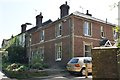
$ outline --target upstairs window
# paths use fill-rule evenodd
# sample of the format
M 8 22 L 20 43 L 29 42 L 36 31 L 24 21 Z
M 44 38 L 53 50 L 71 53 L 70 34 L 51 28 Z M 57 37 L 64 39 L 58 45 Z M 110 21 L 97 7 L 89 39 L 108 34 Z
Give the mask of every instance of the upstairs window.
M 101 36 L 102 38 L 105 37 L 104 30 L 103 26 L 101 26 Z
M 57 37 L 61 37 L 62 35 L 62 23 L 58 23 L 60 24 L 56 25 L 55 30 L 55 36 Z
M 85 36 L 91 36 L 91 34 L 92 30 L 91 32 L 92 27 L 92 23 L 88 22 L 85 21 L 83 27 L 84 31 L 83 31 Z
M 59 43 L 55 44 L 55 49 L 56 57 L 56 61 L 61 61 L 62 57 L 62 43 Z
M 41 32 L 40 30 L 40 42 L 43 42 L 45 37 L 45 33 L 43 29 Z

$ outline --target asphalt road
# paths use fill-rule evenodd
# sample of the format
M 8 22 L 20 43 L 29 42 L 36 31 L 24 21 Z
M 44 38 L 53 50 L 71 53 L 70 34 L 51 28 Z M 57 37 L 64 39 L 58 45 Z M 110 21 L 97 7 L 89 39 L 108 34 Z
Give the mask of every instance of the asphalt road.
M 27 79 L 30 80 L 92 80 L 92 76 L 88 76 L 88 78 L 85 78 L 85 76 L 82 77 L 78 76 L 74 76 L 69 74 L 65 75 L 59 74 L 60 75 L 56 75 L 44 77 L 35 78 Z

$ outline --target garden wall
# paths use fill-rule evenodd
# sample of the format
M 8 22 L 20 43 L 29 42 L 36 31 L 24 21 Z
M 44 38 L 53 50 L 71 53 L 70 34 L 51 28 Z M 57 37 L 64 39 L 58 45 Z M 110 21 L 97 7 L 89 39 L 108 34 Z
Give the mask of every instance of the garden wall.
M 120 80 L 120 48 L 117 52 L 117 56 L 118 68 L 119 80 Z
M 93 70 L 92 74 L 93 76 L 93 80 L 107 80 L 105 79 L 110 80 L 120 80 L 119 76 L 120 74 L 120 68 L 119 70 L 120 66 L 120 63 L 118 66 L 118 62 L 120 62 L 120 55 L 118 56 L 117 56 L 119 53 L 120 52 L 118 48 L 106 47 L 99 47 L 92 49 L 92 53 L 93 63 L 92 61 L 93 65 Z

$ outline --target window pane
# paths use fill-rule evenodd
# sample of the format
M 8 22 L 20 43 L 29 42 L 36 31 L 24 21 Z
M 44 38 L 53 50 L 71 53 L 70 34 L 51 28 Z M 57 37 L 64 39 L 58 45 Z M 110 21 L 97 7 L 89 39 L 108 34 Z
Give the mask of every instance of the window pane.
M 62 56 L 62 48 L 61 43 L 57 43 L 59 44 L 56 44 L 56 60 L 61 60 Z
M 88 35 L 91 35 L 91 23 L 87 23 L 89 24 L 88 27 Z
M 85 22 L 84 25 L 84 35 L 87 35 L 87 22 Z
M 58 23 L 60 24 L 56 25 L 55 29 L 56 37 L 60 37 L 62 34 L 62 23 Z
M 91 55 L 91 46 L 89 45 L 85 45 L 85 55 L 86 57 L 90 57 Z
M 84 31 L 84 35 L 87 36 L 91 35 L 91 23 L 89 22 L 84 22 L 84 26 L 83 27 Z

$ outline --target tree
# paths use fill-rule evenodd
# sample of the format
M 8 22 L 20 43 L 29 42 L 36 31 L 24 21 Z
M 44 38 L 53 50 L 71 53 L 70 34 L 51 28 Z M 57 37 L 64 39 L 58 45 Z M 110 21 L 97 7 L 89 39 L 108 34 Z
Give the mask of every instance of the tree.
M 11 46 L 7 49 L 8 53 L 8 59 L 10 63 L 27 63 L 28 61 L 26 54 L 26 51 L 24 47 L 20 46 L 13 45 Z

